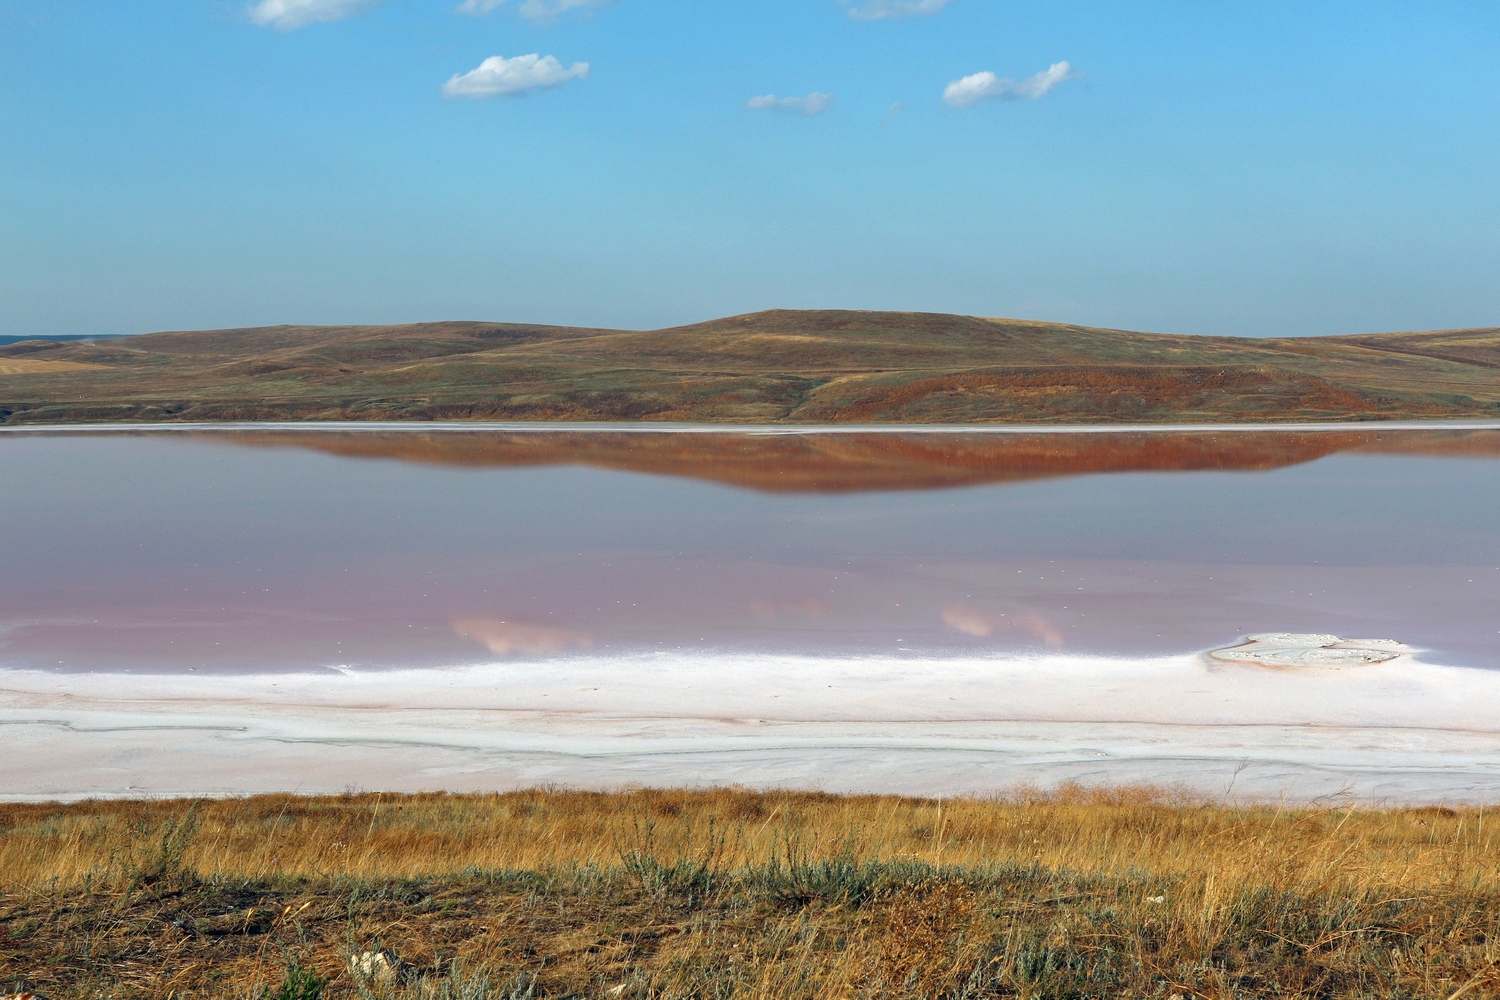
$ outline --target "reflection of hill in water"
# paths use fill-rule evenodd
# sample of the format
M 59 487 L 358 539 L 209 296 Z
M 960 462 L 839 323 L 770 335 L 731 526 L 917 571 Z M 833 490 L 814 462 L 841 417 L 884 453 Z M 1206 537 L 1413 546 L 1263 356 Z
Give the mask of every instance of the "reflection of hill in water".
M 216 433 L 213 438 L 251 446 L 293 446 L 351 458 L 386 459 L 460 467 L 523 467 L 573 465 L 694 478 L 771 492 L 838 492 L 939 488 L 1107 472 L 1271 470 L 1343 452 L 1500 458 L 1500 430 L 1400 431 L 1371 429 L 1327 431 L 1043 433 L 970 434 L 958 433 L 865 433 L 754 435 L 730 433 L 537 432 L 293 431 Z

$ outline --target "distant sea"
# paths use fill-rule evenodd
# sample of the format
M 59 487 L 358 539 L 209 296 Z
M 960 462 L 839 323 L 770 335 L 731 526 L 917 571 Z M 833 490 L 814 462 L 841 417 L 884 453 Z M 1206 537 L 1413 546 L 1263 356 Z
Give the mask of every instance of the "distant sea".
M 34 340 L 41 340 L 63 342 L 91 341 L 117 339 L 127 335 L 66 335 L 50 336 L 28 335 L 0 335 L 0 347 L 20 342 Z

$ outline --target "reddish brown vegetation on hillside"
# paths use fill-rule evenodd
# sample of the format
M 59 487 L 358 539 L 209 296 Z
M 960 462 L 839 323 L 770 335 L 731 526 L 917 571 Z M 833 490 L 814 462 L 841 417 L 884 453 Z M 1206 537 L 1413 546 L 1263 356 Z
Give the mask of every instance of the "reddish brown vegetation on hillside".
M 1399 410 L 1394 401 L 1335 385 L 1314 376 L 1248 367 L 1052 366 L 920 378 L 893 386 L 880 385 L 860 391 L 867 382 L 854 382 L 854 393 L 838 393 L 839 385 L 828 387 L 797 415 L 808 420 L 837 418 L 842 421 L 923 420 L 946 410 L 970 408 L 976 401 L 1000 401 L 1027 419 L 1050 420 L 1082 411 L 1122 420 L 1142 419 L 1153 413 L 1224 409 L 1231 402 L 1243 413 L 1364 416 Z

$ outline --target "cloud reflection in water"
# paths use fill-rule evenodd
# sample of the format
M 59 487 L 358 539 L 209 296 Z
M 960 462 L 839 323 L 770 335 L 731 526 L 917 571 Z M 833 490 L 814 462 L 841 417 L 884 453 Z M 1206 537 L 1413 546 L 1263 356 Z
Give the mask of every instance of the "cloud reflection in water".
M 989 637 L 998 631 L 1003 632 L 1015 627 L 1053 647 L 1061 647 L 1064 643 L 1064 637 L 1059 629 L 1034 611 L 1024 611 L 1011 614 L 989 615 L 969 605 L 960 603 L 945 608 L 941 615 L 945 625 L 962 633 L 979 638 Z
M 589 636 L 554 627 L 533 625 L 490 617 L 455 618 L 450 624 L 458 635 L 475 640 L 497 655 L 527 654 L 531 655 L 560 652 L 572 647 L 589 648 L 594 644 Z

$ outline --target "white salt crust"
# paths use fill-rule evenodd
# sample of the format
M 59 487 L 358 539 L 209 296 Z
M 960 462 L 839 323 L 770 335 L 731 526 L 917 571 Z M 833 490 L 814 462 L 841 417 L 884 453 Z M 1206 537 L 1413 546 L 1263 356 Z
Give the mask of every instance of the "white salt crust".
M 1244 642 L 1231 647 L 1211 651 L 1208 655 L 1210 659 L 1221 663 L 1248 664 L 1278 668 L 1335 668 L 1361 666 L 1393 660 L 1406 653 L 1406 647 L 1397 641 L 1386 639 L 1346 639 L 1336 635 L 1304 633 L 1263 633 L 1248 636 Z
M 937 795 L 996 792 L 1021 784 L 1161 782 L 1230 798 L 1304 800 L 1329 797 L 1388 802 L 1493 802 L 1500 794 L 1500 672 L 1430 664 L 1411 653 L 1357 667 L 1267 670 L 1217 664 L 1202 654 L 1136 659 L 1064 656 L 928 659 L 723 655 L 575 656 L 436 669 L 369 672 L 339 668 L 302 675 L 71 675 L 0 669 L 0 797 L 22 800 L 288 791 L 502 789 L 548 784 L 582 787 L 727 784 Z

